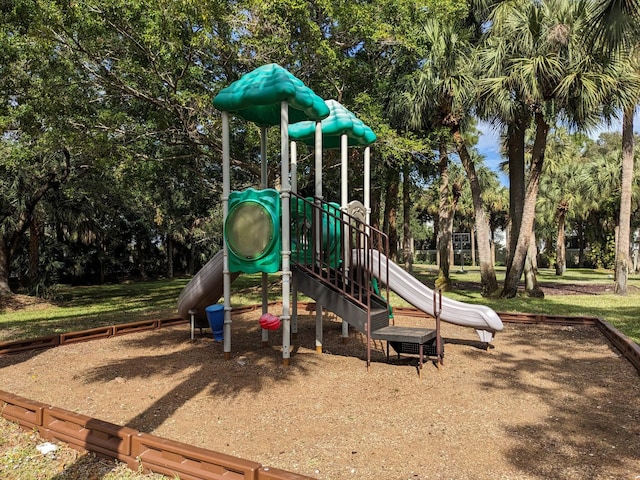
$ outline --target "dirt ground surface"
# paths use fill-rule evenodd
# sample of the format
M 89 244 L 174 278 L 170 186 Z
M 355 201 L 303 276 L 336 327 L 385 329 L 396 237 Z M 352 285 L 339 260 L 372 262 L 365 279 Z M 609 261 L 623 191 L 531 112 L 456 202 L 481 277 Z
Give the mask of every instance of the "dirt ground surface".
M 233 316 L 232 358 L 224 361 L 222 344 L 214 341 L 208 328 L 192 342 L 187 324 L 45 350 L 0 357 L 0 388 L 22 396 L 146 432 L 317 478 L 338 480 L 357 479 L 640 479 L 640 375 L 613 349 L 595 327 L 506 324 L 488 351 L 482 349 L 474 330 L 444 323 L 445 361 L 441 369 L 428 362 L 418 376 L 417 358 L 407 355 L 387 361 L 383 342 L 373 342 L 372 365 L 367 373 L 365 337 L 352 330 L 347 345 L 340 340 L 341 324 L 330 314 L 324 315 L 324 354 L 315 354 L 315 318 L 311 315 L 300 316 L 289 367 L 282 367 L 281 332 L 271 333 L 270 347 L 262 348 L 257 311 Z M 400 316 L 396 324 L 432 326 L 430 320 Z

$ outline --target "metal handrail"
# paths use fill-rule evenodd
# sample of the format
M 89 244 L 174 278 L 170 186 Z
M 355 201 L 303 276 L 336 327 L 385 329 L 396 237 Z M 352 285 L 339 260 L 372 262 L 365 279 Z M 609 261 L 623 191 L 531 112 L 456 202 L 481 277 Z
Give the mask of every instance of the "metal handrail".
M 389 298 L 388 259 L 389 242 L 388 236 L 381 231 L 367 224 L 357 217 L 348 213 L 337 205 L 316 199 L 307 198 L 291 193 L 291 262 L 316 280 L 347 297 L 354 303 L 367 310 L 367 333 L 368 355 L 367 366 L 370 362 L 370 346 L 372 297 L 378 297 L 374 291 L 372 281 L 375 276 L 385 288 L 384 302 Z

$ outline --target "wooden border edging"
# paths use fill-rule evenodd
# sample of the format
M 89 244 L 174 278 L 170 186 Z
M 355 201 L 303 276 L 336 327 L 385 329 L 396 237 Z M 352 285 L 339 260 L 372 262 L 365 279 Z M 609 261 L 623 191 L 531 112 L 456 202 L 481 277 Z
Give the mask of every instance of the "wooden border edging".
M 132 438 L 132 450 L 140 461 L 144 469 L 172 476 L 177 476 L 181 479 L 188 480 L 213 479 L 255 480 L 261 464 L 208 450 L 179 442 L 163 439 L 149 434 L 139 433 Z
M 636 369 L 640 374 L 640 346 L 627 337 L 621 332 L 603 319 L 597 318 L 596 324 L 600 330 L 610 342 L 613 345 L 621 352 L 622 356 L 628 360 Z
M 571 317 L 567 316 L 562 316 L 539 314 L 509 313 L 501 312 L 497 312 L 502 321 L 506 323 L 544 324 L 551 325 L 578 325 L 595 326 L 598 320 L 596 317 L 578 316 Z
M 131 333 L 136 333 L 141 331 L 157 329 L 158 327 L 158 320 L 144 320 L 142 321 L 134 322 L 123 324 L 113 326 L 113 335 L 116 336 Z
M 107 326 L 105 327 L 101 327 L 80 331 L 60 334 L 60 345 L 88 341 L 95 339 L 106 338 L 113 336 L 113 326 Z
M 166 327 L 183 324 L 189 323 L 189 319 L 184 319 L 180 317 L 175 317 L 171 318 L 161 319 L 157 320 L 157 328 L 161 328 Z
M 116 459 L 126 464 L 131 470 L 137 470 L 141 465 L 145 472 L 155 472 L 187 480 L 314 480 L 310 477 L 264 466 L 256 462 L 166 439 L 76 413 L 28 399 L 0 390 L 0 415 L 27 430 L 37 429 L 43 439 L 65 443 L 70 447 L 81 452 L 90 451 L 107 458 Z
M 30 430 L 34 428 L 42 426 L 43 422 L 43 413 L 44 409 L 48 408 L 48 405 L 34 401 L 0 390 L 0 414 L 6 419 L 18 424 L 24 428 Z
M 0 343 L 0 355 L 16 353 L 23 351 L 47 348 L 59 346 L 60 342 L 60 335 L 50 335 L 52 336 L 41 337 L 33 339 L 12 341 L 8 342 Z

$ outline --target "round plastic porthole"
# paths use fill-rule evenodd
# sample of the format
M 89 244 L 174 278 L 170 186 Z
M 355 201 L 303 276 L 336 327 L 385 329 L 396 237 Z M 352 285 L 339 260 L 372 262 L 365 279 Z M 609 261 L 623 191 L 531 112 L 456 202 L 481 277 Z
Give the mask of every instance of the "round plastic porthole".
M 265 206 L 255 201 L 244 201 L 235 205 L 228 214 L 226 221 L 226 235 L 228 248 L 240 259 L 251 261 L 258 260 L 270 252 L 276 239 L 275 234 L 274 220 Z

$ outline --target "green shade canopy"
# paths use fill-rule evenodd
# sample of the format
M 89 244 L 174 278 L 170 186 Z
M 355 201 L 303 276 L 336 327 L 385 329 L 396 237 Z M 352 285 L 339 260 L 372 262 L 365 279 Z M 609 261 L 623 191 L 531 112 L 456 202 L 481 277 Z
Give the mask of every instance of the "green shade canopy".
M 351 112 L 335 100 L 327 100 L 326 103 L 330 111 L 329 116 L 322 120 L 323 148 L 329 149 L 336 148 L 340 148 L 341 144 L 340 138 L 343 134 L 347 135 L 349 146 L 365 146 L 374 142 L 377 138 L 374 132 Z M 289 137 L 294 140 L 298 140 L 312 146 L 314 144 L 315 126 L 315 122 L 309 121 L 304 121 L 289 126 Z
M 304 121 L 317 121 L 329 116 L 329 109 L 322 98 L 318 96 L 299 79 L 283 68 L 276 64 L 269 64 L 260 67 L 246 74 L 241 78 L 219 92 L 213 101 L 213 106 L 222 111 L 233 113 L 260 126 L 275 126 L 280 124 L 280 102 L 287 100 L 289 107 L 289 123 Z

